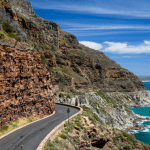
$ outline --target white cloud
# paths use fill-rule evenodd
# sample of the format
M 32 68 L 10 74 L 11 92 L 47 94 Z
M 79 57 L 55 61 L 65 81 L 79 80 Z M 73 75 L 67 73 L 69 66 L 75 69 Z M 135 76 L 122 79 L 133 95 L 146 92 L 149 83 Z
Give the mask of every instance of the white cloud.
M 134 56 L 123 56 L 123 58 L 132 58 Z
M 144 43 L 146 44 L 150 44 L 150 41 L 145 40 Z
M 106 45 L 104 49 L 103 48 L 103 52 L 109 52 L 122 54 L 127 53 L 133 53 L 137 54 L 142 53 L 150 53 L 150 44 L 147 44 L 149 41 L 144 42 L 143 44 L 135 45 L 129 45 L 126 43 L 121 43 L 109 42 L 107 41 L 103 43 Z
M 91 38 L 91 36 L 106 35 L 117 35 L 120 34 L 118 35 L 125 34 L 123 35 L 129 34 L 127 35 L 132 34 L 137 34 L 150 33 L 150 31 L 144 30 L 146 31 L 137 31 L 133 30 L 129 31 L 109 31 L 111 30 L 107 31 L 106 30 L 104 31 L 98 31 L 94 32 L 90 31 L 86 32 L 88 31 L 72 31 L 71 33 L 78 37 L 80 36 L 81 37 L 90 36 Z M 70 32 L 71 31 L 65 30 L 66 31 Z
M 84 45 L 90 47 L 88 48 L 92 48 L 98 50 L 102 49 L 102 45 L 101 44 L 89 41 L 80 41 L 80 43 Z
M 136 56 L 124 56 L 120 55 L 122 56 L 116 56 L 110 57 L 114 59 L 115 57 L 115 59 L 118 58 L 116 59 L 120 58 L 118 59 L 123 58 L 129 58 L 138 57 Z
M 96 24 L 91 23 L 92 21 L 92 19 L 90 20 L 89 18 L 90 23 L 92 24 L 89 24 L 89 22 L 87 23 L 83 23 L 69 22 L 59 21 L 59 24 L 63 25 L 67 28 L 67 27 L 71 27 L 73 29 L 67 29 L 69 30 L 84 30 L 82 29 L 87 30 L 95 30 L 99 29 L 102 30 L 117 29 L 135 29 L 146 30 L 150 30 L 150 26 L 137 25 L 136 23 L 136 25 L 134 24 L 126 25 L 128 24 L 111 24 L 113 23 L 108 24 L 101 22 L 101 24 Z
M 92 32 L 95 32 L 94 35 L 103 35 L 103 32 L 109 32 L 106 34 L 112 34 L 111 30 L 112 31 L 118 31 L 115 33 L 119 32 L 118 33 L 130 34 L 134 32 L 134 33 L 136 32 L 141 33 L 146 32 L 150 32 L 150 26 L 139 25 L 129 24 L 131 25 L 123 24 L 107 24 L 103 23 L 99 24 L 94 24 L 86 23 L 88 24 L 82 23 L 78 23 L 66 22 L 60 21 L 59 23 L 62 28 L 63 26 L 63 30 L 73 33 L 73 32 L 77 32 L 81 33 L 80 35 L 82 35 L 82 33 L 80 32 L 85 32 L 86 36 L 87 34 L 89 35 L 94 33 Z M 92 20 L 89 20 L 89 22 L 92 22 Z M 91 31 L 91 33 L 88 32 Z M 98 33 L 99 32 L 101 33 Z
M 94 24 L 92 28 L 89 24 L 89 27 L 85 27 L 83 24 L 81 28 L 76 28 L 66 29 L 71 31 L 78 30 L 117 30 L 126 29 L 130 29 L 139 30 L 137 29 L 144 30 L 150 30 L 150 27 L 148 26 L 139 26 L 129 25 L 131 26 L 125 25 L 114 25 L 106 26 L 108 25 L 98 26 L 94 26 Z M 87 24 L 86 26 L 88 26 Z
M 80 41 L 80 43 L 84 45 L 94 49 L 103 51 L 104 52 L 116 53 L 121 54 L 135 54 L 146 53 L 150 53 L 150 41 L 145 41 L 141 44 L 137 45 L 129 45 L 128 43 L 112 42 L 106 41 L 102 43 L 103 44 L 87 41 Z M 132 58 L 129 56 L 124 56 L 124 58 Z
M 111 7 L 113 8 L 107 7 L 101 6 L 101 7 L 89 5 L 90 4 L 67 4 L 62 2 L 58 2 L 52 3 L 46 0 L 46 3 L 42 2 L 44 3 L 36 2 L 32 2 L 32 3 L 35 8 L 44 9 L 61 10 L 68 11 L 72 11 L 81 13 L 96 14 L 100 14 L 117 15 L 130 16 L 134 17 L 149 18 L 150 18 L 150 13 L 147 11 L 143 9 L 139 10 L 139 8 L 133 8 L 132 10 L 127 8 L 127 7 L 123 9 L 123 6 L 119 9 L 113 6 Z

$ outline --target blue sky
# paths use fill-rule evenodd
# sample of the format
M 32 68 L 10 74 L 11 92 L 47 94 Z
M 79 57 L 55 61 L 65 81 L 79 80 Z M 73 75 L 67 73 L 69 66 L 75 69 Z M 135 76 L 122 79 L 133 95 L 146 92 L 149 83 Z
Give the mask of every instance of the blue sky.
M 137 75 L 150 75 L 150 62 L 149 64 L 150 56 L 150 1 L 148 0 L 85 0 L 58 0 L 54 1 L 50 0 L 30 0 L 32 4 L 34 11 L 41 17 L 54 22 L 58 23 L 63 31 L 67 31 L 75 35 L 80 42 L 92 48 L 99 50 L 103 52 L 112 59 L 118 63 L 123 67 L 131 71 Z

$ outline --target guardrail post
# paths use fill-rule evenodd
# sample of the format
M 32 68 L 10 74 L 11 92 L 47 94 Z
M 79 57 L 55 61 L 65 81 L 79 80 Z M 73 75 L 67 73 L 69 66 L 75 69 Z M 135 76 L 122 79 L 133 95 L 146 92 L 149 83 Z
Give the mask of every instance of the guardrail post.
M 68 116 L 68 127 L 69 125 L 69 117 L 70 109 L 69 106 L 67 110 Z
M 23 144 L 21 147 L 21 150 L 23 150 Z

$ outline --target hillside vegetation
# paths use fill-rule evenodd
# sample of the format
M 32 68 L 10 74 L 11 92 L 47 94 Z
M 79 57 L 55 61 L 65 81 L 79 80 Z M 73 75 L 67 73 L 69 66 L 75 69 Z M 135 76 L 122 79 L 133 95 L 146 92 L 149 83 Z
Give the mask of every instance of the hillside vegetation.
M 77 149 L 84 150 L 95 150 L 99 149 L 116 150 L 146 150 L 150 149 L 150 146 L 136 140 L 134 136 L 126 133 L 126 132 L 119 130 L 116 129 L 104 124 L 99 118 L 96 114 L 91 111 L 90 108 L 84 106 L 83 108 L 84 110 L 83 114 L 77 116 L 70 122 L 65 124 L 64 126 L 64 130 L 55 138 L 53 142 L 49 141 L 45 147 L 44 150 L 57 150 L 61 149 L 68 150 L 79 150 Z

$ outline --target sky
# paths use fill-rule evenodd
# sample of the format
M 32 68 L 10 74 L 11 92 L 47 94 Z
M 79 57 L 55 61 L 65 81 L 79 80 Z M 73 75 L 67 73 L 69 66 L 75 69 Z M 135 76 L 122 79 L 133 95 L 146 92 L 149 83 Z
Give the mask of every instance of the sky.
M 69 32 L 75 35 L 79 41 L 81 43 L 89 47 L 103 52 L 113 60 L 125 68 L 137 75 L 141 75 L 150 76 L 150 62 L 149 64 L 150 56 L 150 1 L 148 0 L 54 0 L 30 0 L 32 4 L 34 11 L 41 17 L 47 20 L 52 21 L 58 23 L 62 30 Z

